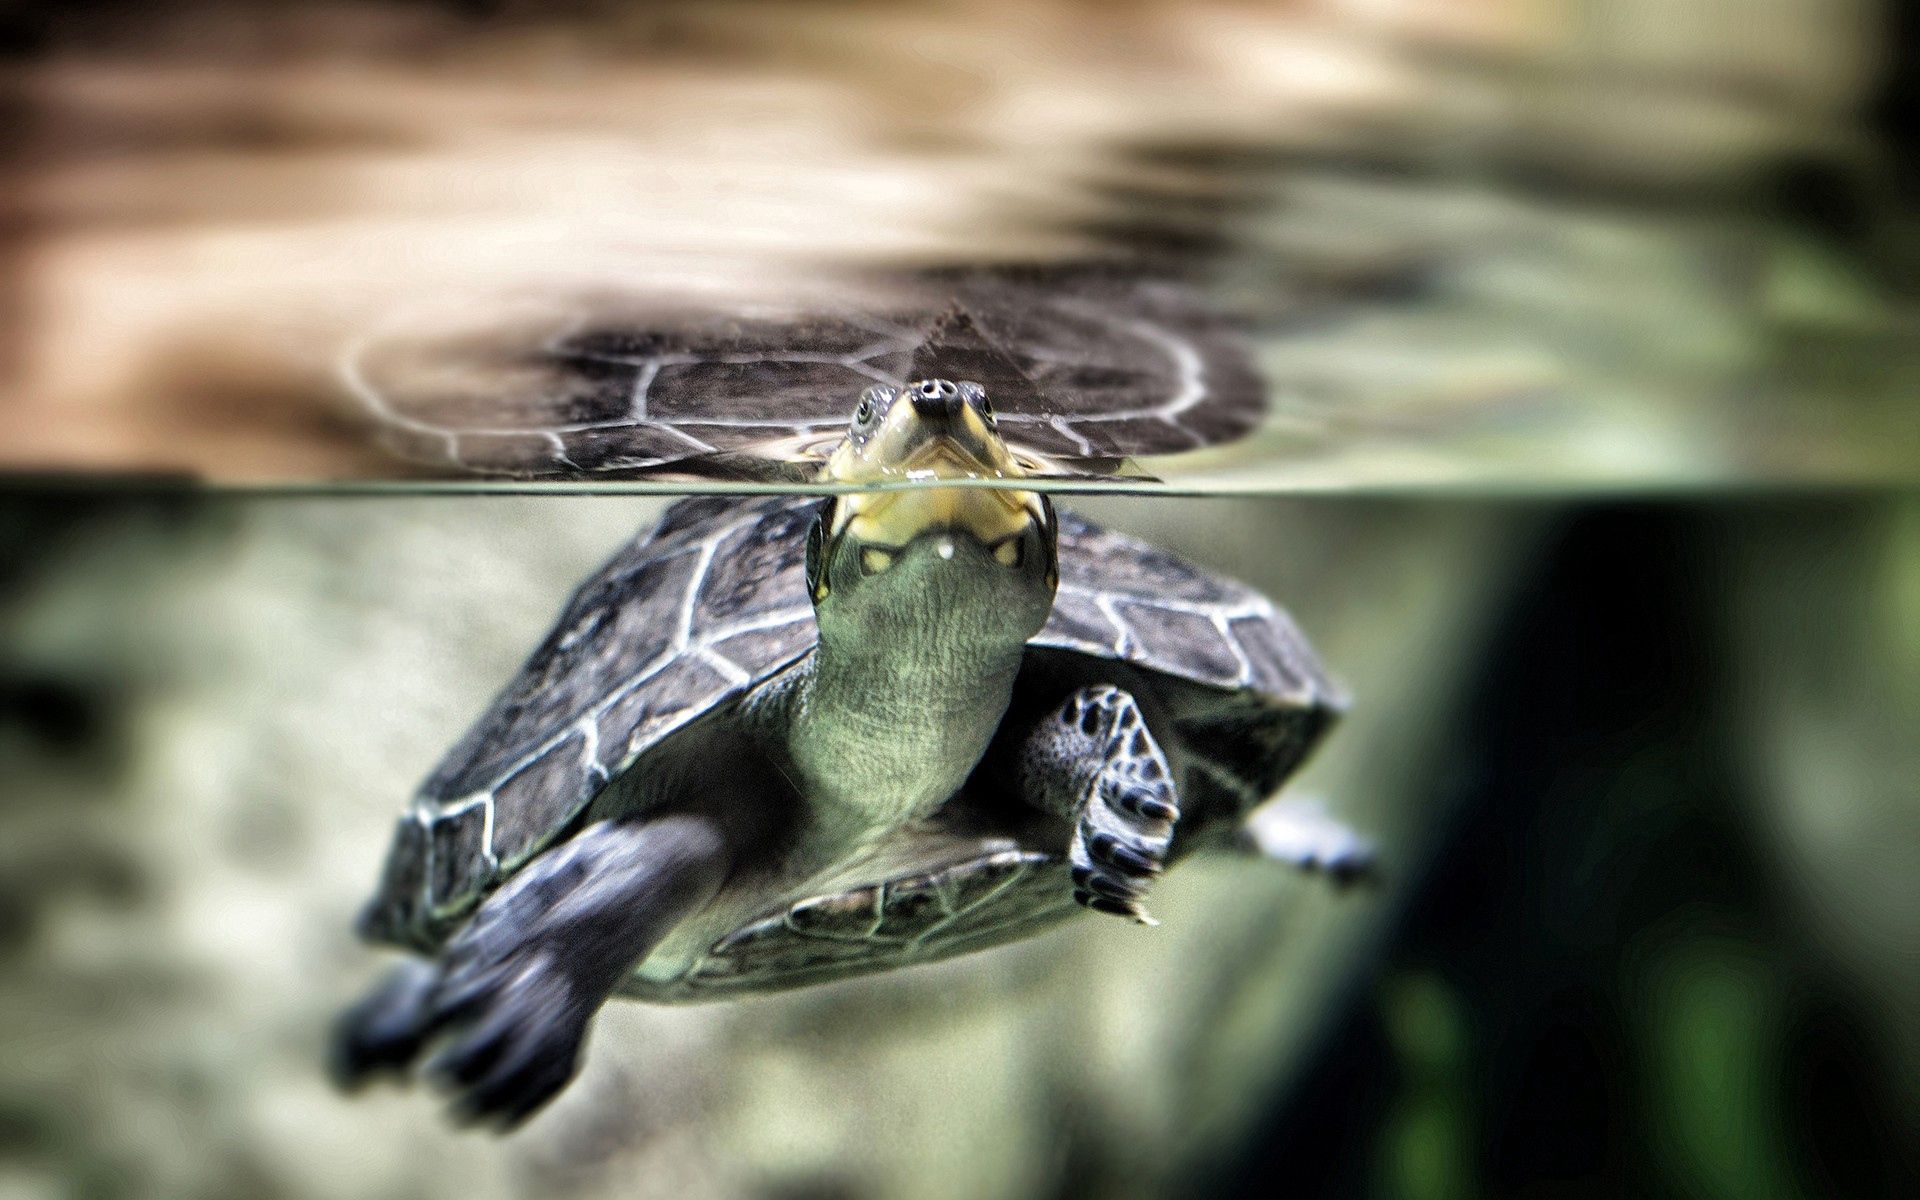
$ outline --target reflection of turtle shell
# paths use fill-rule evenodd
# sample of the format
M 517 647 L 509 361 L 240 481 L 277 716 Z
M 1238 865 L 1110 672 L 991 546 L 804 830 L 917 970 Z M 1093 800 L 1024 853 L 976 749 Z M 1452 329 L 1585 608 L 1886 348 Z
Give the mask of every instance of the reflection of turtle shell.
M 370 340 L 349 357 L 346 375 L 393 448 L 410 459 L 457 470 L 528 477 L 619 478 L 717 454 L 786 458 L 797 440 L 838 437 L 862 388 L 937 376 L 986 384 L 1009 442 L 1053 459 L 1094 463 L 1214 445 L 1249 433 L 1264 410 L 1264 391 L 1242 347 L 1190 290 L 1169 282 L 1096 272 L 1006 273 L 918 277 L 903 297 L 862 310 L 792 312 L 772 318 L 688 314 L 626 322 L 550 318 L 539 328 L 498 324 L 462 333 L 395 335 Z
M 684 500 L 580 587 L 545 642 L 424 785 L 398 831 L 382 886 L 362 919 L 369 935 L 430 951 L 494 887 L 536 853 L 576 829 L 601 786 L 699 717 L 726 720 L 731 704 L 810 652 L 817 632 L 804 581 L 804 543 L 819 502 L 785 497 L 750 501 L 703 498 Z M 1210 830 L 1226 833 L 1250 804 L 1272 793 L 1302 760 L 1339 706 L 1313 654 L 1285 614 L 1252 590 L 1064 513 L 1059 517 L 1060 587 L 1051 618 L 1031 643 L 1014 707 L 1068 675 L 1125 672 L 1132 690 L 1156 695 L 1189 759 L 1179 851 Z M 1066 833 L 1025 836 L 1015 827 L 982 828 L 956 818 L 935 841 L 901 848 L 889 880 L 781 908 L 719 940 L 683 977 L 668 984 L 631 979 L 629 989 L 653 999 L 697 999 L 731 990 L 762 990 L 929 960 L 1009 939 L 1076 912 L 1063 860 Z

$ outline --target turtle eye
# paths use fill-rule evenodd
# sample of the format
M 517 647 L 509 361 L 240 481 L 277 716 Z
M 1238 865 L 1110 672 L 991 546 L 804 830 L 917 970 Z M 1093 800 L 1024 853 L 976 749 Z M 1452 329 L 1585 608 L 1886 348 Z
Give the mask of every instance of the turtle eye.
M 891 389 L 876 386 L 867 388 L 862 392 L 853 416 L 854 428 L 858 431 L 864 431 L 870 428 L 878 417 L 880 412 L 892 397 Z

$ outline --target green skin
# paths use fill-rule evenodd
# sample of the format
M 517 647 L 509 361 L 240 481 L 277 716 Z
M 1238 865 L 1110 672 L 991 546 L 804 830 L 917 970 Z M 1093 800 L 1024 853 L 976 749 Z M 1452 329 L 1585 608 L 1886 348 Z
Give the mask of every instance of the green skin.
M 823 515 L 813 537 L 809 583 L 815 601 L 818 641 L 814 654 L 767 696 L 768 723 L 793 783 L 807 800 L 808 827 L 798 843 L 803 869 L 852 857 L 931 813 L 956 792 L 982 756 L 1007 710 L 1027 641 L 1044 626 L 1054 599 L 1054 528 L 1026 493 L 958 494 L 938 489 L 883 498 L 841 498 Z M 932 380 L 891 399 L 877 391 L 863 398 L 847 442 L 829 468 L 830 475 L 855 478 L 916 463 L 938 463 L 936 477 L 1012 469 L 982 390 Z
M 1008 706 L 1026 643 L 1043 626 L 1052 602 L 1043 549 L 1035 545 L 1016 568 L 1000 565 L 980 542 L 964 531 L 935 530 L 917 537 L 884 572 L 866 576 L 860 566 L 862 542 L 844 535 L 826 565 L 833 587 L 817 607 L 819 647 L 781 695 L 785 749 L 823 840 L 847 846 L 885 838 L 901 826 L 925 817 L 955 793 L 985 751 Z M 1032 529 L 1024 536 L 1038 543 L 1043 534 Z

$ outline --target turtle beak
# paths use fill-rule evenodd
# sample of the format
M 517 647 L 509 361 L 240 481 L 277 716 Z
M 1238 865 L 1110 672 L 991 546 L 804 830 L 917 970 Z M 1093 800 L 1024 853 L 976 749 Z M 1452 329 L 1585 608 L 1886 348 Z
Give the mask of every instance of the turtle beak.
M 878 441 L 876 458 L 883 458 L 908 478 L 1001 478 L 1023 474 L 997 433 L 991 429 L 979 411 L 956 393 L 925 394 L 915 391 L 905 398 L 908 402 L 894 405 Z
M 1025 472 L 987 418 L 976 387 L 935 382 L 911 385 L 857 452 L 836 457 L 828 475 L 846 482 L 877 483 L 1024 478 Z M 850 495 L 837 508 L 841 524 L 857 524 L 856 534 L 867 542 L 900 547 L 935 529 L 967 533 L 989 547 L 1023 531 L 1040 510 L 1036 495 L 1025 490 L 969 487 L 923 487 Z

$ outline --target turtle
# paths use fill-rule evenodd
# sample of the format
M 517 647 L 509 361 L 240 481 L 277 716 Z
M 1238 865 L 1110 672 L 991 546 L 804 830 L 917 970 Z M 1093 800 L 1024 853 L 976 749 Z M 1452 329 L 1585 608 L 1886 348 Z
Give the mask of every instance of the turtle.
M 1108 265 L 926 270 L 754 308 L 646 305 L 636 298 L 509 306 L 468 321 L 417 317 L 360 340 L 341 358 L 340 375 L 390 451 L 436 472 L 533 480 L 617 480 L 671 476 L 799 482 L 811 481 L 846 423 L 847 398 L 864 386 L 940 377 L 980 382 L 994 398 L 999 420 L 1035 478 L 1105 477 L 1133 458 L 1230 443 L 1257 428 L 1266 410 L 1266 392 L 1230 317 L 1211 309 L 1198 290 L 1176 278 Z
M 1167 866 L 1203 849 L 1237 847 L 1346 879 L 1366 870 L 1371 845 L 1318 808 L 1272 797 L 1336 721 L 1346 702 L 1289 616 L 1256 590 L 1057 508 L 1024 474 L 981 383 L 937 378 L 867 388 L 821 477 L 847 489 L 827 495 L 683 498 L 581 585 L 524 667 L 427 779 L 398 825 L 381 882 L 359 921 L 363 935 L 415 953 L 338 1021 L 333 1066 L 346 1087 L 415 1067 L 453 1091 L 456 1116 L 508 1128 L 530 1117 L 574 1077 L 593 1014 L 615 995 L 662 1003 L 727 999 L 919 965 L 1015 940 L 1088 912 L 1148 923 L 1148 887 Z

